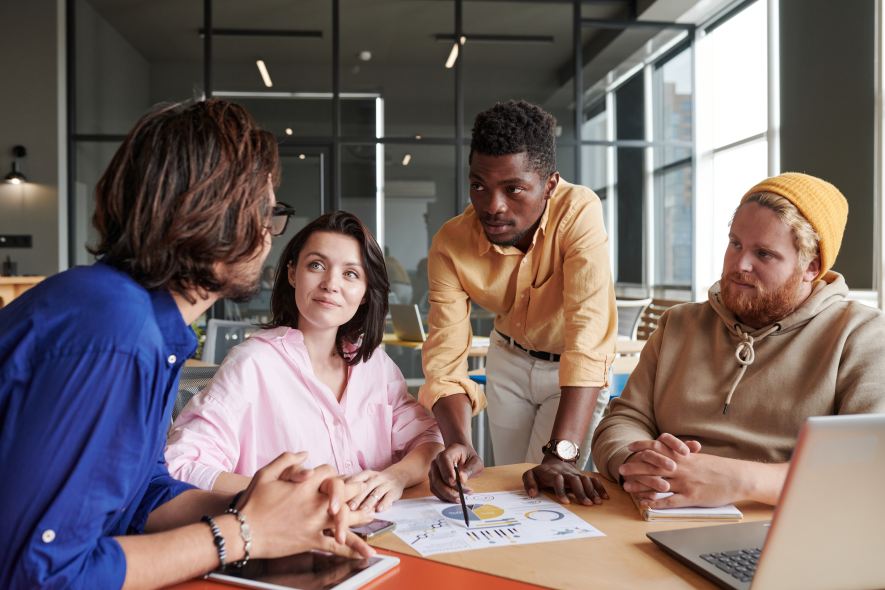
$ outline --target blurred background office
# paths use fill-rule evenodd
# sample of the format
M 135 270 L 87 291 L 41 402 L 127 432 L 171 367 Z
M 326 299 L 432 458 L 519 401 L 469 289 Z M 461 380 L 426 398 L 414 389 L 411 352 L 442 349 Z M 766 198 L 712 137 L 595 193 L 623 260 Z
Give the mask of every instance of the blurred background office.
M 845 275 L 855 297 L 880 306 L 883 292 L 882 251 L 882 0 L 508 0 L 34 0 L 0 3 L 3 91 L 0 95 L 0 168 L 21 170 L 26 183 L 0 183 L 0 236 L 31 236 L 30 246 L 0 247 L 22 274 L 45 276 L 93 259 L 84 246 L 96 239 L 90 224 L 95 183 L 124 135 L 140 114 L 157 102 L 205 96 L 224 97 L 244 104 L 280 140 L 284 180 L 276 196 L 297 210 L 285 236 L 276 239 L 268 263 L 273 265 L 286 241 L 311 218 L 340 207 L 360 215 L 382 243 L 395 278 L 393 300 L 426 307 L 426 253 L 434 232 L 469 203 L 466 177 L 470 130 L 474 115 L 499 100 L 523 98 L 541 105 L 557 117 L 558 166 L 565 179 L 592 187 L 603 201 L 619 298 L 702 299 L 719 274 L 729 218 L 744 189 L 769 174 L 795 169 L 827 178 L 843 190 L 852 208 L 837 270 Z M 269 294 L 266 289 L 250 303 L 216 305 L 212 317 L 252 323 L 267 318 Z M 390 351 L 409 378 L 421 376 L 417 351 Z M 476 309 L 475 331 L 487 336 L 494 318 Z M 17 144 L 27 147 L 26 157 L 14 156 Z

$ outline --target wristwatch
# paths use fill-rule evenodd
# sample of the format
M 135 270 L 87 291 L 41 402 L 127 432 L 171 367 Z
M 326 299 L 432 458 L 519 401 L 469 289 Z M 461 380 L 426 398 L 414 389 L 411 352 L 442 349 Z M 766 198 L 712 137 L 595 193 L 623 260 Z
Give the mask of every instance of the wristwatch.
M 552 439 L 542 447 L 542 452 L 545 456 L 552 455 L 565 462 L 576 463 L 580 455 L 578 444 L 572 441 L 564 439 Z

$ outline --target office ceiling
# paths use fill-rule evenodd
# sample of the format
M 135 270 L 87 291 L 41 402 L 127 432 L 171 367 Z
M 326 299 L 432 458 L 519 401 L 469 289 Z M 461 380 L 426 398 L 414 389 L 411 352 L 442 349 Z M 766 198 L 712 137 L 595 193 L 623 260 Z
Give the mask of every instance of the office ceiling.
M 451 43 L 434 39 L 434 35 L 453 33 L 454 3 L 449 0 L 341 0 L 341 60 L 343 77 L 370 74 L 372 68 L 388 66 L 442 66 L 451 48 Z M 466 0 L 463 5 L 464 30 L 468 39 L 465 49 L 466 63 L 479 67 L 511 63 L 532 71 L 570 71 L 572 50 L 572 2 L 511 0 Z M 322 38 L 237 37 L 217 36 L 213 38 L 214 59 L 220 64 L 253 63 L 259 57 L 271 65 L 294 66 L 298 65 L 331 66 L 331 3 L 327 0 L 213 0 L 213 28 L 224 28 L 322 31 Z M 204 53 L 200 32 L 203 22 L 203 2 L 196 0 L 87 0 L 94 9 L 149 62 L 200 62 Z M 695 5 L 708 3 L 712 0 L 643 0 L 637 6 L 641 19 L 654 12 L 654 20 L 675 20 Z M 629 3 L 622 0 L 594 0 L 583 3 L 582 16 L 605 19 L 628 19 Z M 584 26 L 582 33 L 586 61 L 590 61 L 623 32 Z M 482 43 L 469 41 L 473 34 L 546 36 L 554 38 L 550 43 Z M 636 39 L 605 60 L 607 64 L 619 56 L 628 57 L 655 31 L 633 29 L 626 34 Z M 372 59 L 365 63 L 357 55 L 362 51 L 371 51 Z

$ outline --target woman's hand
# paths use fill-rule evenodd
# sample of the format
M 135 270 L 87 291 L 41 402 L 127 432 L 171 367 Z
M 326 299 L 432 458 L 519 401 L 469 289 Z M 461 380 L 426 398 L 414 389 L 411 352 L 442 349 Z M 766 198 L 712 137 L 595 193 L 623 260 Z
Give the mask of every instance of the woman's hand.
M 349 510 L 374 511 L 379 512 L 384 510 L 401 497 L 406 484 L 405 479 L 399 472 L 394 465 L 381 472 L 370 470 L 366 470 L 358 474 L 346 478 L 345 483 L 350 484 L 361 483 L 365 484 L 362 490 L 355 494 L 348 502 Z

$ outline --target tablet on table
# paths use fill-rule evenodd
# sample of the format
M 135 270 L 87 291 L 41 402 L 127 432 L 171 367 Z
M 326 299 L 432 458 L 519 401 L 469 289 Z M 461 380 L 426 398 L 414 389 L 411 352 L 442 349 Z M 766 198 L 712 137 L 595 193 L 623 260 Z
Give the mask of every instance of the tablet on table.
M 399 559 L 393 556 L 379 555 L 366 559 L 349 559 L 322 552 L 306 552 L 282 558 L 250 560 L 242 569 L 229 568 L 224 571 L 215 571 L 207 575 L 208 579 L 250 588 L 258 588 L 272 590 L 286 589 L 315 590 L 355 590 L 399 564 Z

